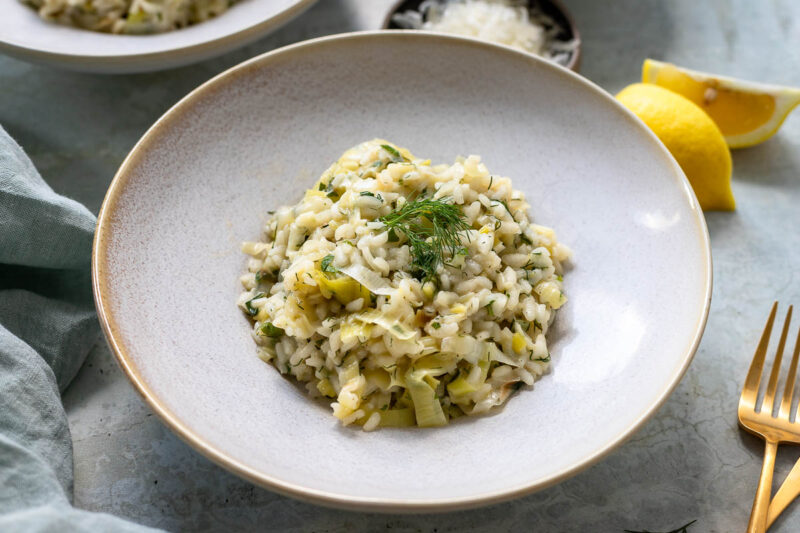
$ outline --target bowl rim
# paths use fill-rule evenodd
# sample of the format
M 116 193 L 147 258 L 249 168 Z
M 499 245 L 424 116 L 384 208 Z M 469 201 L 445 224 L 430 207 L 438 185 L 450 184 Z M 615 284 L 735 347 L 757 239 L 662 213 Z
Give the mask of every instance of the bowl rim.
M 287 23 L 312 6 L 318 0 L 295 0 L 294 4 L 273 16 L 230 33 L 223 34 L 215 38 L 161 49 L 157 51 L 88 55 L 49 51 L 9 41 L 0 36 L 0 51 L 17 58 L 41 64 L 55 65 L 70 70 L 101 73 L 129 73 L 153 71 L 203 60 L 214 56 L 216 52 L 223 53 L 247 44 Z M 56 24 L 42 19 L 42 24 L 51 25 Z M 211 19 L 198 24 L 213 23 L 215 19 Z M 99 33 L 80 28 L 73 28 L 80 31 Z
M 663 144 L 642 121 L 599 86 L 567 69 L 549 61 L 506 46 L 466 37 L 413 30 L 377 30 L 345 33 L 321 37 L 285 46 L 249 59 L 215 76 L 194 89 L 165 112 L 145 133 L 126 156 L 110 185 L 99 212 L 92 250 L 92 286 L 98 317 L 107 341 L 120 367 L 147 404 L 172 431 L 202 455 L 231 472 L 253 483 L 281 494 L 323 506 L 360 511 L 401 513 L 444 512 L 497 503 L 519 497 L 555 485 L 595 464 L 625 442 L 655 414 L 677 386 L 694 357 L 706 325 L 712 296 L 713 274 L 710 241 L 705 219 L 692 189 L 681 168 Z M 689 206 L 702 247 L 704 293 L 701 313 L 680 365 L 669 378 L 653 403 L 643 410 L 625 430 L 591 454 L 546 478 L 476 496 L 428 500 L 424 502 L 377 497 L 356 497 L 340 495 L 329 491 L 309 488 L 260 472 L 225 454 L 187 427 L 150 388 L 138 371 L 118 331 L 117 319 L 107 303 L 113 298 L 107 265 L 108 247 L 112 238 L 114 213 L 122 192 L 130 178 L 130 169 L 145 156 L 149 145 L 162 129 L 191 109 L 193 100 L 205 92 L 214 90 L 221 83 L 235 82 L 236 78 L 291 53 L 308 53 L 330 42 L 397 38 L 426 40 L 432 44 L 436 42 L 460 43 L 467 47 L 495 49 L 499 52 L 516 54 L 541 67 L 555 70 L 599 95 L 618 110 L 654 144 L 671 162 L 677 185 L 688 194 Z
M 582 56 L 582 51 L 583 41 L 573 16 L 561 0 L 540 0 L 548 2 L 561 12 L 567 22 L 576 44 L 575 50 L 569 61 L 564 67 L 575 72 L 579 72 Z M 401 5 L 408 0 L 395 0 L 385 16 L 380 29 L 389 30 L 392 22 L 392 18 L 398 11 Z

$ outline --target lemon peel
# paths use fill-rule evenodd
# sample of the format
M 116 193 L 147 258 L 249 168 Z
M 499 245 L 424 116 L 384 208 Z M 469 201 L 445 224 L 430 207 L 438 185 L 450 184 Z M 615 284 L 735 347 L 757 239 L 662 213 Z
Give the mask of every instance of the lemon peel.
M 656 85 L 638 83 L 630 85 L 617 94 L 616 98 L 642 120 L 667 147 L 683 170 L 693 188 L 701 207 L 705 210 L 735 210 L 735 202 L 731 189 L 732 162 L 730 152 L 720 130 L 707 114 L 687 98 Z
M 706 112 L 719 127 L 728 145 L 732 148 L 746 147 L 761 143 L 776 133 L 788 115 L 800 102 L 800 89 L 752 82 L 691 70 L 668 63 L 646 59 L 642 68 L 642 81 L 663 87 L 679 94 L 690 100 Z

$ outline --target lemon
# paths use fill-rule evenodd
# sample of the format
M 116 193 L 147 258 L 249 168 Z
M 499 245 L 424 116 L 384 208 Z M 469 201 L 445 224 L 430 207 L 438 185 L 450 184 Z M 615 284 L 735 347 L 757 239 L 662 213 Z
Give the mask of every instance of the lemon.
M 729 149 L 719 129 L 707 114 L 685 97 L 656 85 L 637 83 L 627 87 L 617 94 L 616 98 L 639 117 L 656 135 L 673 155 L 685 173 L 695 192 L 701 207 L 705 210 L 735 210 L 735 202 L 731 189 L 732 162 Z
M 730 147 L 735 148 L 750 146 L 760 143 L 772 136 L 779 128 L 788 115 L 800 102 L 800 89 L 762 84 L 699 72 L 679 67 L 672 64 L 646 59 L 642 71 L 642 81 L 664 87 L 687 98 L 703 109 L 717 124 Z

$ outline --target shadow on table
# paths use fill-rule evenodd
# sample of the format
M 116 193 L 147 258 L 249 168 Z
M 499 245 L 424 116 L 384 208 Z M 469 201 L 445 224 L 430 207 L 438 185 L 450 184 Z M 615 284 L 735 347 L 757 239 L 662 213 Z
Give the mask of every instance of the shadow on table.
M 800 189 L 800 156 L 797 149 L 797 144 L 793 144 L 779 131 L 775 136 L 761 144 L 749 148 L 737 149 L 732 151 L 734 183 L 738 182 L 769 186 L 778 188 L 785 187 L 793 189 Z

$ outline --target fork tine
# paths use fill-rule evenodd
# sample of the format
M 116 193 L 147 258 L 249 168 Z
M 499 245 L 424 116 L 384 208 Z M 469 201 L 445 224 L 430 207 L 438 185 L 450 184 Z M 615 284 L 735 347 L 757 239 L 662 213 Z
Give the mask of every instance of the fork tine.
M 762 407 L 761 412 L 771 416 L 774 404 L 777 394 L 777 384 L 780 372 L 783 352 L 787 337 L 791 319 L 793 307 L 789 306 L 785 319 L 779 342 L 773 364 L 769 380 Z
M 747 404 L 750 408 L 754 408 L 756 403 L 761 376 L 768 344 L 777 309 L 778 302 L 776 301 L 773 305 L 766 325 L 751 363 L 745 382 L 740 400 L 740 405 Z
M 800 357 L 800 327 L 798 333 L 790 366 L 789 372 L 785 386 L 783 398 L 780 410 L 780 417 L 789 420 L 791 410 L 791 406 L 795 385 L 798 360 Z

